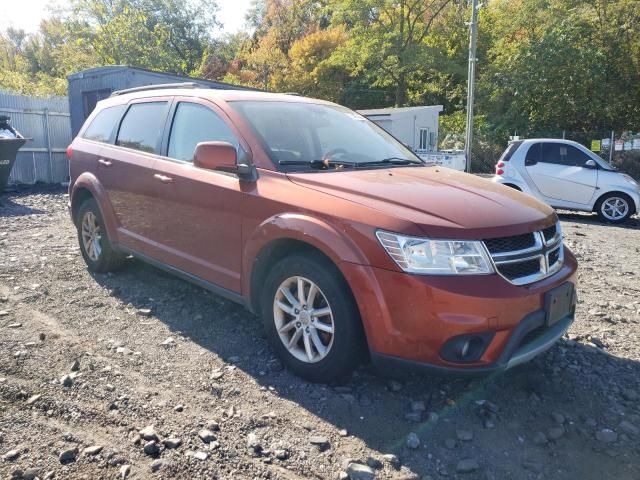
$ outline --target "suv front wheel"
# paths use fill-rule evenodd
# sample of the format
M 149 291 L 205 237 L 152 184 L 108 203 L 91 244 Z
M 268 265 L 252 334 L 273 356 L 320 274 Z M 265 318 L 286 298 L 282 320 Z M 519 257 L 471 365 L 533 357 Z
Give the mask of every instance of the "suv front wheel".
M 112 271 L 118 269 L 124 263 L 125 257 L 114 250 L 108 237 L 104 222 L 96 201 L 92 198 L 82 203 L 78 211 L 77 226 L 78 237 L 81 253 L 90 271 L 101 273 Z
M 327 382 L 341 379 L 353 371 L 363 356 L 365 342 L 357 308 L 347 283 L 334 265 L 316 254 L 297 254 L 280 260 L 267 276 L 261 300 L 261 308 L 266 334 L 278 355 L 289 369 L 301 377 L 313 382 Z

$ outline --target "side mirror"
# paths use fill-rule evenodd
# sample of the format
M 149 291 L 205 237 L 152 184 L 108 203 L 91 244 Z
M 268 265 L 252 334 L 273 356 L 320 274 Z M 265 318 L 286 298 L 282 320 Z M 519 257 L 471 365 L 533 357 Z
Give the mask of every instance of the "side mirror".
M 597 168 L 597 163 L 592 159 L 590 159 L 586 161 L 584 165 L 586 168 L 590 168 L 593 169 Z
M 227 142 L 222 142 L 212 141 L 210 142 L 202 142 L 197 144 L 194 155 L 194 166 L 205 169 L 235 173 L 241 176 L 249 174 L 252 168 L 246 164 L 237 164 L 238 155 L 236 147 Z

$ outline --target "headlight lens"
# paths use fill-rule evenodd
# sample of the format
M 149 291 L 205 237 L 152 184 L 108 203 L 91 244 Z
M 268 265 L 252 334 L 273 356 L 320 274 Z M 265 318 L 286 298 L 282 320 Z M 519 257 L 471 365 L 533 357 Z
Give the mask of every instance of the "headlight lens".
M 455 275 L 490 274 L 494 271 L 487 253 L 482 243 L 477 241 L 437 240 L 405 236 L 379 230 L 376 234 L 382 246 L 401 269 L 408 273 L 431 275 Z
M 627 174 L 622 174 L 622 177 L 629 183 L 636 187 L 638 187 L 640 186 L 637 181 Z

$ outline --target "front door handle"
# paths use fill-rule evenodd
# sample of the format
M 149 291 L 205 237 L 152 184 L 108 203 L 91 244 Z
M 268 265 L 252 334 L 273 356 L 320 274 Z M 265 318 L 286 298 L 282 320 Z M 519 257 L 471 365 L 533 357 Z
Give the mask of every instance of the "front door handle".
M 112 162 L 111 161 L 100 158 L 98 161 L 100 165 L 102 165 L 106 167 L 108 167 L 112 166 Z
M 164 183 L 170 183 L 172 182 L 172 178 L 161 174 L 154 174 L 154 178 Z

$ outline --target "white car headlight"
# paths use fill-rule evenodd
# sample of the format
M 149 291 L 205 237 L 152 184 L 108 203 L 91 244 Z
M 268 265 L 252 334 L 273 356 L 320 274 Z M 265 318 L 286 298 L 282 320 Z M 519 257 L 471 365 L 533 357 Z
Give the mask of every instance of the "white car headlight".
M 637 188 L 638 187 L 640 187 L 640 186 L 637 181 L 627 174 L 622 174 L 622 177 L 629 183 Z
M 410 237 L 383 231 L 377 231 L 376 235 L 383 247 L 395 262 L 404 272 L 428 275 L 460 275 L 489 274 L 494 272 L 490 258 L 482 242 L 476 241 L 448 240 L 435 240 L 424 238 Z

